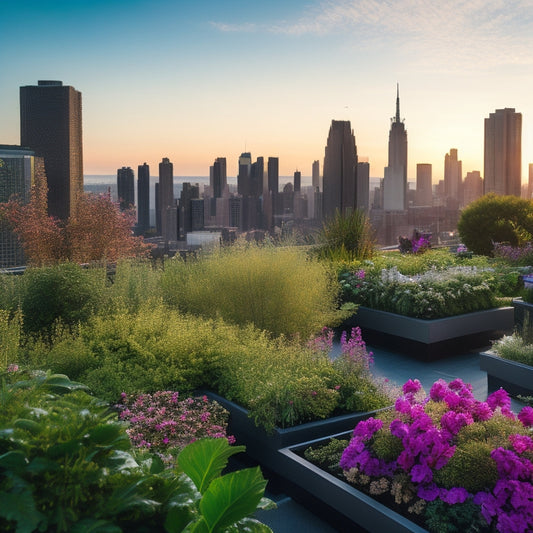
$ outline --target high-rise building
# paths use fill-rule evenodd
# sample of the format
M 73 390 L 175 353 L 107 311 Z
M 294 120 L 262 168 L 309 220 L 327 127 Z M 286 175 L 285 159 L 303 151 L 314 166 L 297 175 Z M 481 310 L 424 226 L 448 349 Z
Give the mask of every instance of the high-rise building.
M 82 116 L 82 102 L 81 93 L 70 86 L 63 86 L 61 81 L 39 80 L 37 86 L 20 86 L 20 111 L 21 145 L 29 148 L 34 151 L 36 156 L 43 157 L 48 187 L 48 211 L 50 215 L 66 220 L 74 211 L 77 200 L 83 192 Z
M 295 193 L 299 193 L 301 190 L 301 172 L 297 170 L 294 173 L 294 191 Z
M 251 157 L 251 153 L 246 152 L 241 154 L 239 158 L 238 173 L 237 179 L 238 193 L 242 195 L 242 196 L 246 196 L 250 194 L 250 173 L 252 161 Z
M 167 209 L 175 207 L 173 185 L 173 165 L 168 158 L 163 158 L 159 165 L 159 185 L 157 193 L 158 199 L 158 204 L 155 210 L 159 210 L 159 214 L 161 225 L 161 235 L 166 238 L 167 234 L 174 234 L 174 229 L 169 227 L 167 232 L 167 220 L 169 220 L 166 214 Z
M 192 200 L 200 198 L 200 189 L 198 184 L 193 185 L 189 182 L 183 182 L 182 189 L 179 200 L 179 239 L 185 239 L 187 234 L 193 231 L 193 217 Z M 195 213 L 198 214 L 199 209 L 195 208 Z M 195 220 L 195 225 L 198 224 L 198 220 Z
M 312 165 L 312 185 L 315 190 L 320 187 L 320 165 L 318 160 L 315 160 Z
M 210 185 L 212 189 L 214 198 L 221 198 L 227 186 L 227 171 L 226 158 L 222 157 L 218 157 L 215 161 L 213 165 L 212 179 Z
M 463 204 L 462 191 L 462 161 L 458 160 L 458 153 L 457 149 L 453 148 L 445 155 L 444 174 L 444 180 L 445 194 L 448 205 L 452 204 L 453 205 L 459 206 Z
M 521 196 L 521 145 L 522 117 L 521 113 L 516 113 L 514 108 L 506 108 L 498 109 L 485 118 L 484 137 L 484 194 L 493 193 L 500 195 L 508 195 Z
M 528 170 L 529 170 L 528 177 L 528 193 L 527 198 L 532 200 L 533 196 L 533 163 L 529 163 Z
M 465 206 L 481 197 L 483 194 L 483 180 L 480 174 L 480 171 L 471 171 L 466 174 L 463 185 L 463 201 Z
M 43 160 L 35 156 L 33 151 L 23 147 L 12 145 L 0 145 L 0 203 L 8 202 L 12 198 L 17 198 L 23 203 L 27 203 L 31 196 L 31 187 L 39 180 L 45 180 Z M 12 231 L 10 225 L 0 218 L 0 268 L 7 268 L 25 265 L 23 250 L 20 241 Z
M 117 170 L 117 183 L 118 199 L 121 211 L 132 208 L 135 204 L 134 189 L 134 171 L 129 167 L 123 167 Z
M 388 157 L 388 165 L 385 169 L 384 173 L 383 192 L 383 209 L 387 211 L 399 211 L 407 209 L 407 136 L 404 123 L 400 116 L 399 87 L 397 84 L 396 115 L 391 120 L 391 128 L 389 134 Z
M 267 177 L 268 191 L 270 192 L 271 202 L 270 208 L 271 214 L 270 218 L 281 213 L 279 190 L 279 157 L 269 157 L 267 165 Z
M 138 165 L 137 199 L 138 231 L 142 233 L 150 228 L 150 171 L 149 166 L 146 162 L 142 165 Z
M 419 207 L 424 206 L 432 206 L 433 202 L 432 185 L 432 164 L 420 163 L 416 167 L 417 169 L 416 182 L 415 205 Z
M 356 195 L 357 167 L 357 153 L 354 133 L 351 128 L 350 121 L 342 121 L 332 120 L 326 145 L 323 170 L 323 205 L 322 214 L 325 219 L 332 218 L 337 210 L 343 213 L 356 209 L 357 203 Z
M 356 207 L 368 213 L 369 207 L 369 196 L 370 176 L 369 178 L 370 167 L 368 162 L 358 162 L 357 165 L 356 197 Z

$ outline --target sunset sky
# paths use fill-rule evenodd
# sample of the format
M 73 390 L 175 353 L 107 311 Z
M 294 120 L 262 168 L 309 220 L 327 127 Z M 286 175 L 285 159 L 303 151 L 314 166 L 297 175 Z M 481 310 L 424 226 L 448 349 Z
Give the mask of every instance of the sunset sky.
M 206 176 L 216 156 L 228 158 L 228 176 L 236 176 L 239 153 L 250 150 L 252 157 L 280 157 L 280 175 L 291 175 L 297 169 L 310 176 L 312 160 L 322 160 L 331 119 L 351 120 L 359 156 L 370 162 L 370 176 L 380 177 L 387 162 L 388 130 L 395 111 L 396 83 L 400 84 L 401 112 L 408 134 L 409 180 L 416 178 L 416 163 L 433 163 L 433 181 L 443 178 L 444 156 L 453 146 L 463 161 L 463 172 L 483 169 L 483 120 L 497 108 L 513 107 L 523 115 L 522 144 L 523 181 L 527 179 L 527 166 L 533 159 L 533 0 L 398 0 L 296 0 L 236 1 L 214 0 L 0 0 L 0 144 L 19 144 L 19 86 L 36 84 L 39 79 L 61 80 L 83 93 L 84 174 L 115 174 L 118 167 L 149 163 L 154 175 L 163 156 L 171 158 L 176 176 Z

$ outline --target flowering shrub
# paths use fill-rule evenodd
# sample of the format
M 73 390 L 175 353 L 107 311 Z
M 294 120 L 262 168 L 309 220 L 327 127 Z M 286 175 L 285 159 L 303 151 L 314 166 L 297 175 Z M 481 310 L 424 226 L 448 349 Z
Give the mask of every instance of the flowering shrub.
M 533 265 L 533 243 L 529 242 L 521 246 L 513 246 L 509 244 L 499 243 L 494 243 L 493 248 L 493 253 L 494 257 L 500 258 L 513 265 L 522 266 Z
M 399 252 L 404 253 L 420 254 L 425 252 L 431 248 L 431 233 L 421 233 L 415 230 L 411 239 L 404 237 L 399 236 Z
M 121 403 L 117 406 L 120 412 L 119 418 L 130 423 L 127 432 L 134 446 L 149 449 L 152 453 L 168 454 L 168 450 L 179 451 L 190 443 L 204 437 L 226 438 L 230 444 L 235 442 L 234 437 L 226 434 L 229 413 L 215 401 L 210 401 L 207 397 L 179 399 L 179 393 L 170 391 L 159 391 L 152 394 L 142 394 L 135 397 L 122 392 Z
M 422 274 L 407 276 L 400 273 L 396 267 L 382 270 L 380 276 L 366 276 L 362 280 L 358 274 L 345 274 L 341 280 L 343 299 L 372 308 L 424 319 L 433 319 L 497 307 L 497 301 L 488 277 L 494 274 L 474 267 L 458 266 L 442 270 L 432 269 Z
M 530 338 L 516 332 L 512 333 L 514 334 L 504 336 L 494 341 L 491 350 L 493 352 L 501 358 L 519 362 L 526 365 L 533 366 L 533 345 Z
M 432 387 L 429 396 L 425 395 L 418 380 L 409 380 L 403 387 L 403 395 L 396 400 L 395 409 L 381 419 L 370 418 L 356 425 L 351 441 L 342 454 L 340 465 L 348 481 L 374 495 L 388 494 L 409 513 L 420 516 L 419 521 L 432 531 L 440 530 L 436 523 L 444 524 L 451 519 L 449 513 L 457 515 L 455 506 L 471 510 L 465 524 L 477 522 L 481 513 L 485 529 L 492 528 L 502 532 L 525 532 L 533 529 L 533 440 L 530 435 L 533 424 L 533 407 L 524 407 L 517 417 L 511 412 L 509 395 L 502 389 L 496 391 L 483 402 L 476 400 L 472 394 L 470 385 L 457 379 L 449 383 L 439 379 Z M 435 509 L 439 502 L 445 502 L 447 506 L 438 506 L 441 516 L 437 518 Z

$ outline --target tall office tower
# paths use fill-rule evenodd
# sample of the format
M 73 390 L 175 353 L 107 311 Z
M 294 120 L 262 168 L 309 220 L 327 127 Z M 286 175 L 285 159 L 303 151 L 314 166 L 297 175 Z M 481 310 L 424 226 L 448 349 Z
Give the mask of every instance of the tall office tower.
M 357 165 L 356 198 L 356 207 L 367 212 L 369 211 L 369 162 L 358 162 Z
M 457 149 L 453 148 L 445 155 L 444 176 L 445 195 L 449 204 L 450 202 L 459 206 L 463 204 L 462 191 L 462 161 L 458 160 L 458 153 Z
M 212 189 L 214 198 L 221 198 L 227 186 L 227 171 L 226 158 L 222 157 L 218 157 L 215 161 L 213 165 L 212 179 L 210 185 Z
M 416 181 L 415 206 L 433 206 L 432 181 L 432 164 L 420 163 L 416 165 L 417 170 Z
M 123 211 L 132 207 L 135 205 L 134 190 L 134 171 L 129 167 L 123 167 L 117 170 L 117 182 L 118 200 L 120 205 L 120 209 Z
M 263 192 L 264 168 L 264 157 L 258 157 L 256 161 L 251 165 L 250 170 L 250 178 L 249 195 L 256 197 L 260 197 Z
M 251 158 L 251 153 L 247 152 L 241 154 L 239 158 L 239 167 L 237 179 L 238 193 L 244 196 L 249 195 L 250 182 Z
M 193 231 L 193 221 L 192 200 L 200 198 L 200 189 L 198 184 L 193 185 L 188 182 L 183 182 L 182 189 L 178 203 L 179 215 L 179 239 L 185 239 L 187 233 Z
M 34 151 L 36 156 L 43 157 L 48 186 L 48 211 L 50 215 L 66 220 L 74 211 L 77 200 L 83 192 L 82 118 L 82 104 L 81 93 L 70 86 L 63 86 L 61 81 L 40 81 L 37 86 L 20 86 L 20 111 L 21 145 L 29 148 Z
M 528 181 L 528 199 L 532 199 L 533 197 L 533 163 L 529 163 L 528 170 L 529 168 Z
M 137 199 L 138 232 L 142 233 L 150 228 L 150 171 L 149 166 L 146 162 L 142 165 L 138 165 Z
M 463 185 L 463 201 L 465 206 L 481 197 L 483 194 L 483 180 L 480 174 L 480 171 L 471 171 L 466 174 Z
M 294 192 L 296 193 L 300 193 L 301 189 L 301 172 L 299 171 L 295 171 L 294 174 Z
M 320 168 L 319 161 L 315 160 L 312 165 L 312 185 L 315 190 L 320 187 Z
M 391 120 L 391 128 L 389 134 L 388 159 L 388 165 L 385 169 L 384 173 L 383 196 L 383 209 L 387 211 L 403 210 L 407 210 L 407 134 L 404 123 L 400 118 L 399 86 L 397 84 L 396 115 Z
M 161 225 L 161 235 L 166 238 L 167 234 L 167 219 L 166 210 L 175 206 L 173 187 L 173 165 L 168 158 L 163 158 L 159 165 L 159 176 L 158 199 L 158 204 L 156 207 L 156 212 L 158 209 Z M 168 228 L 172 234 L 172 229 Z
M 521 196 L 521 143 L 522 117 L 521 113 L 516 113 L 514 108 L 506 108 L 498 109 L 485 118 L 484 127 L 485 132 L 484 141 L 484 194 L 492 192 L 498 195 L 508 195 Z
M 280 200 L 279 191 L 279 158 L 275 157 L 269 157 L 267 165 L 267 178 L 268 190 L 271 194 L 271 212 L 273 216 L 281 214 Z
M 31 187 L 40 180 L 45 181 L 43 158 L 35 157 L 34 152 L 26 148 L 14 145 L 0 145 L 0 203 L 8 202 L 10 198 L 15 196 L 23 203 L 27 203 L 31 196 Z M 25 264 L 22 246 L 17 236 L 12 232 L 10 224 L 6 220 L 0 219 L 0 268 L 6 268 L 20 266 Z
M 356 208 L 357 154 L 355 137 L 349 121 L 342 121 L 332 120 L 326 145 L 323 170 L 323 217 L 327 219 L 333 217 L 336 210 L 345 213 Z

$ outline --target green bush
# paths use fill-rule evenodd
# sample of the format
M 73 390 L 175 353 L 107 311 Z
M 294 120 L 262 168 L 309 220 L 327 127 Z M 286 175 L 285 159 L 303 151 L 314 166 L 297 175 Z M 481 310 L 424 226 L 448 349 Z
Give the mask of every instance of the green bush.
M 334 217 L 324 223 L 322 229 L 317 238 L 318 243 L 316 250 L 318 257 L 335 261 L 344 261 L 351 262 L 355 260 L 359 261 L 371 258 L 375 252 L 375 239 L 374 232 L 367 215 L 363 210 L 358 209 L 347 213 L 341 213 L 338 209 L 335 213 Z
M 518 333 L 514 333 L 511 335 L 507 335 L 493 342 L 492 347 L 492 351 L 496 353 L 499 357 L 531 366 L 533 366 L 533 345 L 529 339 L 529 341 L 525 339 Z
M 52 266 L 28 269 L 24 274 L 22 280 L 23 290 L 21 305 L 24 321 L 24 328 L 29 333 L 48 332 L 56 320 L 61 320 L 64 324 L 73 325 L 85 320 L 99 307 L 105 284 L 105 269 L 84 269 L 73 263 L 65 263 Z
M 201 256 L 199 260 L 170 260 L 166 262 L 161 281 L 165 301 L 170 305 L 177 306 L 181 311 L 209 318 L 221 317 L 225 320 L 240 325 L 252 324 L 275 335 L 291 335 L 298 334 L 305 339 L 317 332 L 325 325 L 331 325 L 338 319 L 336 309 L 338 294 L 338 283 L 332 274 L 323 264 L 311 259 L 302 251 L 295 247 L 277 247 L 270 245 L 260 245 L 241 242 L 231 247 L 223 248 Z
M 20 355 L 20 344 L 22 329 L 22 316 L 20 310 L 13 314 L 6 310 L 0 309 L 0 370 L 8 367 L 8 365 L 18 363 Z
M 514 196 L 498 196 L 492 193 L 484 196 L 468 205 L 462 212 L 458 224 L 458 228 L 462 241 L 468 249 L 477 254 L 492 255 L 494 243 L 507 243 L 513 246 L 521 245 L 533 239 L 533 203 L 529 200 L 522 199 Z
M 340 460 L 343 452 L 349 443 L 349 439 L 343 439 L 333 438 L 326 444 L 321 446 L 305 448 L 304 457 L 310 462 L 329 472 L 336 474 L 340 476 L 342 474 L 342 470 L 339 465 Z
M 266 484 L 258 467 L 221 475 L 230 456 L 245 449 L 241 446 L 231 448 L 225 439 L 202 439 L 184 448 L 178 457 L 179 467 L 167 470 L 158 455 L 138 454 L 132 447 L 125 426 L 105 404 L 84 392 L 82 385 L 72 382 L 65 376 L 46 373 L 27 375 L 16 372 L 1 375 L 3 407 L 0 418 L 0 529 L 6 532 L 48 531 L 81 533 L 90 531 L 129 532 L 165 531 L 171 533 L 196 530 L 217 532 L 244 531 L 272 531 L 249 516 L 259 508 L 270 508 L 272 504 L 262 498 Z

